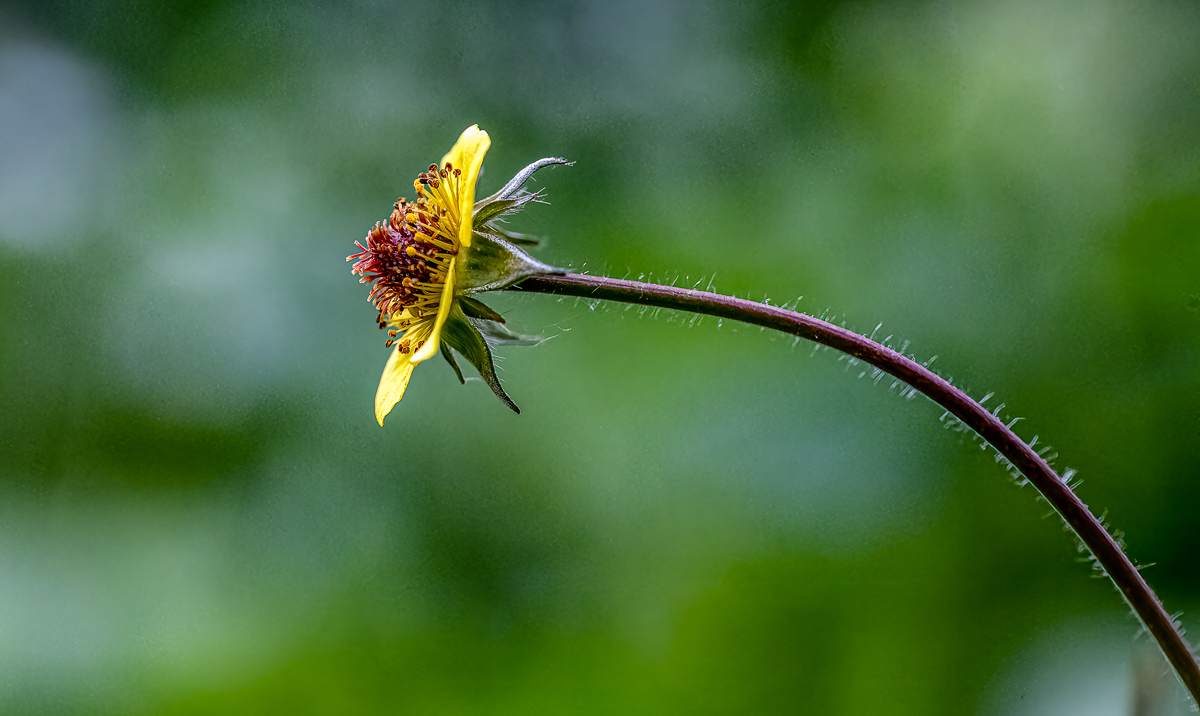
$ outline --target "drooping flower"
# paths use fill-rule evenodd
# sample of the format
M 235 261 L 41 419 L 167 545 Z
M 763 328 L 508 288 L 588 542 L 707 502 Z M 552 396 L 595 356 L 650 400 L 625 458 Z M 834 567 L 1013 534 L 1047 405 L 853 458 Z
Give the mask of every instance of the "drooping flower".
M 502 219 L 540 197 L 540 192 L 523 192 L 522 187 L 537 169 L 554 164 L 570 164 L 561 158 L 546 158 L 529 165 L 493 196 L 475 203 L 475 186 L 491 138 L 474 125 L 465 130 L 440 165 L 432 165 L 415 180 L 416 201 L 398 199 L 386 224 L 378 222 L 366 236 L 366 246 L 356 241 L 360 252 L 347 258 L 362 283 L 372 283 L 368 297 L 378 311 L 378 325 L 389 332 L 386 345 L 395 347 L 385 366 L 376 395 L 375 410 L 379 424 L 402 397 L 416 365 L 440 352 L 463 381 L 450 347 L 468 359 L 501 400 L 516 412 L 520 411 L 503 390 L 495 373 L 490 345 L 537 343 L 508 331 L 501 316 L 471 295 L 504 288 L 530 276 L 563 272 L 529 257 L 517 244 L 537 243 L 499 227 Z

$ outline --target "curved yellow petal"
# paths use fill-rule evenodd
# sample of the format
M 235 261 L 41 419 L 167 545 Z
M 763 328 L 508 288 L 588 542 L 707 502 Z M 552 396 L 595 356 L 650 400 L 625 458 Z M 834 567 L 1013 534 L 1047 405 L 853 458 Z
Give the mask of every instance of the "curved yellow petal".
M 378 423 L 382 426 L 385 417 L 391 410 L 395 404 L 401 400 L 411 377 L 415 364 L 411 359 L 411 354 L 401 354 L 397 345 L 386 363 L 377 391 L 375 403 L 375 412 Z
M 412 355 L 411 361 L 414 365 L 431 357 L 438 351 L 440 344 L 440 335 L 442 328 L 446 321 L 454 301 L 454 295 L 456 266 L 456 262 L 451 262 L 447 271 L 446 280 L 438 306 L 438 312 L 432 324 L 432 330 L 422 346 Z
M 448 162 L 455 168 L 460 169 L 463 173 L 461 180 L 458 199 L 459 231 L 458 241 L 462 247 L 470 247 L 473 228 L 472 220 L 474 205 L 475 187 L 484 157 L 490 146 L 490 136 L 484 131 L 479 129 L 477 125 L 473 125 L 464 131 L 452 149 L 443 157 L 441 167 Z

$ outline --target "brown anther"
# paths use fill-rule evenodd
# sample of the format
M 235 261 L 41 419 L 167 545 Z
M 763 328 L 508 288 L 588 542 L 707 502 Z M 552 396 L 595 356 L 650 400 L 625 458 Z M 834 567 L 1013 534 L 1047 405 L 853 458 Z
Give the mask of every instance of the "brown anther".
M 391 347 L 395 342 L 393 339 L 389 338 L 385 343 L 385 347 Z

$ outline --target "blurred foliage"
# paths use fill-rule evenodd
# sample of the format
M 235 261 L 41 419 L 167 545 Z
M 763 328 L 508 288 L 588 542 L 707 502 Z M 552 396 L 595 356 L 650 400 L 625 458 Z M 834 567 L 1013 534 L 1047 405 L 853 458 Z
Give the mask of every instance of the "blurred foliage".
M 528 210 L 512 228 L 550 237 L 538 258 L 583 270 L 705 287 L 801 308 L 902 347 L 1007 415 L 1080 472 L 1082 497 L 1118 529 L 1171 612 L 1199 609 L 1200 386 L 1200 9 L 1188 1 L 685 3 L 672 0 L 444 4 L 64 1 L 0 7 L 0 681 L 3 713 L 881 713 L 1130 713 L 1135 691 L 1162 690 L 1165 714 L 1187 708 L 1174 680 L 1149 681 L 1135 620 L 1029 489 L 1014 489 L 985 448 L 939 426 L 939 409 L 864 378 L 832 353 L 710 319 L 540 296 L 494 295 L 515 328 L 552 337 L 536 349 L 502 349 L 501 379 L 525 412 L 513 417 L 475 380 L 463 388 L 437 360 L 422 366 L 386 428 L 375 425 L 371 401 L 387 350 L 344 256 L 468 124 L 480 123 L 494 138 L 481 188 L 487 192 L 535 157 L 561 155 L 578 163 L 538 174 L 552 203 Z

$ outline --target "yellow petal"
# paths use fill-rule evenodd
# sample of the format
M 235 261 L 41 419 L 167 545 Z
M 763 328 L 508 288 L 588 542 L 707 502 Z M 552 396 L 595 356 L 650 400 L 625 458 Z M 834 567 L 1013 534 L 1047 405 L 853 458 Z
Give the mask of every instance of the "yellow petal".
M 449 162 L 455 168 L 460 169 L 463 173 L 460 186 L 458 211 L 460 219 L 458 240 L 462 247 L 470 247 L 473 228 L 472 221 L 475 191 L 475 187 L 484 157 L 490 145 L 490 136 L 484 131 L 479 129 L 477 125 L 473 125 L 464 131 L 452 149 L 443 157 L 442 166 Z
M 442 158 L 442 167 L 447 163 L 462 171 L 459 187 L 457 212 L 459 216 L 459 237 L 460 251 L 470 246 L 473 227 L 472 223 L 474 204 L 475 186 L 485 154 L 490 146 L 490 138 L 486 132 L 473 125 L 465 130 L 450 151 Z M 430 358 L 439 350 L 441 330 L 449 314 L 454 298 L 457 262 L 452 260 L 447 270 L 441 298 L 438 305 L 438 312 L 429 335 L 422 346 L 411 356 L 411 362 L 415 364 Z
M 447 319 L 454 300 L 454 290 L 456 267 L 456 262 L 451 262 L 448 268 L 441 298 L 438 305 L 438 312 L 432 324 L 432 330 L 422 346 L 411 356 L 411 362 L 415 364 L 423 361 L 431 357 L 438 351 L 440 343 L 440 332 Z
M 398 345 L 386 363 L 377 391 L 375 403 L 375 409 L 377 420 L 382 427 L 385 417 L 396 403 L 400 401 L 410 380 L 415 364 L 411 359 L 411 354 L 401 354 Z

